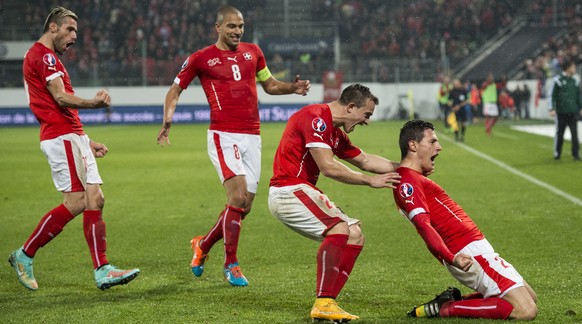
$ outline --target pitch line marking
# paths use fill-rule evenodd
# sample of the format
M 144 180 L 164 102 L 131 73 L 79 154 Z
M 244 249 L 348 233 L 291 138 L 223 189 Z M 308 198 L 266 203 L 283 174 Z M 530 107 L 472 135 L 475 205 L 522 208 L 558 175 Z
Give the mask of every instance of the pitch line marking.
M 506 164 L 488 155 L 461 143 L 456 143 L 458 146 L 471 153 L 500 167 L 505 170 L 526 180 L 534 184 L 546 189 L 555 194 L 563 197 L 575 204 L 582 206 L 582 200 L 563 191 L 547 183 L 537 179 Z M 451 138 L 447 136 L 443 137 L 450 142 L 454 142 Z

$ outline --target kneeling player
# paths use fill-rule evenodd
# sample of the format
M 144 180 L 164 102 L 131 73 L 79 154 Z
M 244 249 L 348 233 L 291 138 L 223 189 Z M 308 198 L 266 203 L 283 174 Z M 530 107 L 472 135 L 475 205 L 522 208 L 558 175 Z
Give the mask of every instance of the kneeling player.
M 454 202 L 440 186 L 425 176 L 434 172 L 434 161 L 442 150 L 432 124 L 420 120 L 408 121 L 401 130 L 399 141 L 402 157 L 401 164 L 397 171 L 402 177 L 400 186 L 394 190 L 394 198 L 401 213 L 413 224 L 433 255 L 442 262 L 452 275 L 463 284 L 475 290 L 473 294 L 462 296 L 457 288 L 450 288 L 431 301 L 413 309 L 408 315 L 414 317 L 460 317 L 531 320 L 537 316 L 536 294 L 512 265 L 498 255 L 475 224 L 458 204 Z

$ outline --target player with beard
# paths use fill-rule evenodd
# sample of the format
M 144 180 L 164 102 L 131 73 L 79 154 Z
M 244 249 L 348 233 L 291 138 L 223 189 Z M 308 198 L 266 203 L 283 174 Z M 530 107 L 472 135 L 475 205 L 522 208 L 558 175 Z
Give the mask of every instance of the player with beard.
M 102 216 L 104 197 L 100 187 L 102 180 L 99 174 L 95 157 L 99 158 L 104 157 L 108 150 L 106 146 L 92 141 L 85 133 L 78 115 L 78 109 L 96 109 L 110 106 L 111 98 L 107 91 L 99 90 L 93 99 L 84 99 L 75 95 L 68 73 L 56 54 L 61 55 L 76 42 L 78 16 L 66 8 L 56 7 L 49 14 L 44 25 L 43 35 L 26 53 L 23 64 L 24 83 L 30 107 L 40 124 L 41 148 L 48 160 L 56 188 L 63 193 L 64 200 L 62 204 L 47 213 L 22 247 L 11 253 L 9 261 L 15 270 L 21 283 L 30 290 L 38 290 L 38 285 L 33 272 L 33 258 L 38 250 L 58 235 L 69 221 L 79 214 L 83 212 L 83 229 L 92 259 L 97 287 L 103 290 L 115 285 L 124 284 L 134 279 L 139 273 L 139 269 L 121 270 L 109 264 L 106 255 L 106 231 Z

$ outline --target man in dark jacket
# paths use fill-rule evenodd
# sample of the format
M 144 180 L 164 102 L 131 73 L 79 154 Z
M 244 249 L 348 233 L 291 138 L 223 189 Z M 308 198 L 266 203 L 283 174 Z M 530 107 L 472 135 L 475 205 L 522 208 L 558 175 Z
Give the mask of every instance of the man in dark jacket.
M 576 66 L 574 62 L 566 60 L 562 63 L 561 67 L 563 72 L 559 75 L 553 78 L 553 83 L 552 94 L 550 104 L 550 115 L 553 117 L 557 115 L 557 127 L 554 144 L 554 159 L 559 160 L 561 156 L 563 141 L 563 137 L 566 126 L 569 127 L 572 139 L 572 155 L 575 160 L 580 160 L 580 154 L 577 125 L 582 106 L 582 100 L 580 92 L 580 79 L 576 72 Z

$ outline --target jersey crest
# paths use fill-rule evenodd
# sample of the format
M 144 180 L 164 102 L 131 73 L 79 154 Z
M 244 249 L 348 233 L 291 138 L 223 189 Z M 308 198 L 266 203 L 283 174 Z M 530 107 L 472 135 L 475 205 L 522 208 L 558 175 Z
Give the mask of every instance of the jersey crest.
M 411 196 L 414 192 L 414 189 L 412 185 L 408 183 L 404 183 L 400 185 L 399 190 L 399 194 L 400 194 L 402 198 L 407 198 Z
M 243 53 L 243 56 L 245 60 L 252 60 L 252 56 L 251 53 L 247 52 Z
M 55 66 L 56 64 L 56 59 L 53 54 L 48 53 L 43 56 L 43 62 L 50 67 Z
M 215 58 L 208 60 L 208 62 L 207 62 L 209 67 L 212 67 L 216 65 L 217 64 L 222 64 L 219 58 Z
M 322 118 L 318 117 L 317 117 L 312 120 L 312 127 L 315 131 L 319 132 L 323 132 L 325 131 L 327 127 L 325 122 Z

